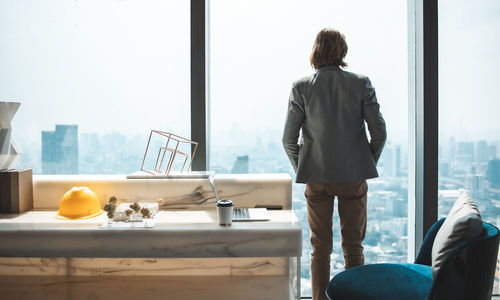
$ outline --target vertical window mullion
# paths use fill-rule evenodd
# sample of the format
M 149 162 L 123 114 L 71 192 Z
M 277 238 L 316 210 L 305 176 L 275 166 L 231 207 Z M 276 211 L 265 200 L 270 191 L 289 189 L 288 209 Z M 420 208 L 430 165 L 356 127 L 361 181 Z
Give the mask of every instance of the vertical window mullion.
M 206 63 L 208 59 L 207 42 L 208 38 L 207 23 L 207 16 L 208 0 L 191 0 L 191 12 L 190 16 L 191 32 L 191 126 L 191 139 L 198 142 L 198 146 L 191 170 L 203 171 L 208 169 L 208 162 L 207 151 L 208 147 L 207 140 L 207 109 L 208 105 L 207 100 L 207 67 Z M 193 146 L 192 151 L 195 151 Z
M 438 177 L 438 33 L 437 0 L 408 0 L 408 9 L 409 99 L 409 207 L 408 212 L 409 220 L 408 224 L 409 228 L 408 259 L 413 260 L 418 252 L 426 232 L 437 219 Z

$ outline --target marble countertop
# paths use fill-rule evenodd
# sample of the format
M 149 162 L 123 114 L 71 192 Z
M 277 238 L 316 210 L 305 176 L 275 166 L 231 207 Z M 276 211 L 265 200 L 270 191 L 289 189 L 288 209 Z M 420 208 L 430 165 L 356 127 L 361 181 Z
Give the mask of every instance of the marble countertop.
M 204 178 L 165 179 L 127 179 L 125 175 L 34 175 L 33 180 L 33 206 L 35 210 L 57 210 L 61 197 L 71 188 L 77 186 L 86 186 L 97 194 L 102 206 L 106 203 L 111 196 L 115 196 L 120 202 L 151 202 L 161 200 L 160 207 L 165 210 L 206 210 L 215 209 L 216 199 L 208 179 Z M 292 180 L 289 174 L 279 173 L 281 174 L 215 174 L 214 179 L 221 198 L 233 200 L 235 207 L 253 207 L 257 205 L 270 206 L 279 206 L 284 209 L 292 209 Z
M 258 222 L 234 222 L 232 226 L 218 226 L 215 209 L 201 211 L 162 211 L 155 228 L 102 228 L 98 226 L 107 221 L 105 214 L 88 220 L 59 220 L 55 218 L 56 211 L 32 211 L 21 214 L 0 214 L 0 257 L 159 257 L 290 257 L 301 256 L 301 227 L 293 211 L 289 210 L 270 211 L 271 220 Z

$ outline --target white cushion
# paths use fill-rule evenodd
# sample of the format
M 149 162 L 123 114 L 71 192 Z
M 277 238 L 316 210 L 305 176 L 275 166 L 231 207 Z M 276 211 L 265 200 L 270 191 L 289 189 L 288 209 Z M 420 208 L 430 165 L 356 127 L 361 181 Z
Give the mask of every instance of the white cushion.
M 459 245 L 464 242 L 472 240 L 475 237 L 481 234 L 483 226 L 482 220 L 476 205 L 470 196 L 468 191 L 464 190 L 456 201 L 438 232 L 435 238 L 432 249 L 432 275 L 434 280 L 440 267 L 451 252 Z

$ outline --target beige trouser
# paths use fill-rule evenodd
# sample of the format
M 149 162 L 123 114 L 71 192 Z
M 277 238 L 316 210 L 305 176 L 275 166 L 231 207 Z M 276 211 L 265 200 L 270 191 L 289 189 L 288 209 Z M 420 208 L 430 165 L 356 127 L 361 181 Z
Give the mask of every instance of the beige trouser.
M 362 243 L 365 237 L 367 216 L 366 215 L 367 193 L 368 188 L 366 180 L 356 182 L 348 183 L 315 184 L 313 183 L 306 183 L 305 197 L 307 198 L 308 220 L 311 231 L 311 243 L 312 247 L 311 260 L 312 300 L 318 300 L 327 299 L 325 292 L 330 280 L 330 257 L 332 250 L 332 217 L 333 213 L 334 197 L 338 196 L 338 212 L 340 220 L 340 226 L 342 238 L 342 246 L 345 264 L 345 269 L 364 264 L 363 248 Z

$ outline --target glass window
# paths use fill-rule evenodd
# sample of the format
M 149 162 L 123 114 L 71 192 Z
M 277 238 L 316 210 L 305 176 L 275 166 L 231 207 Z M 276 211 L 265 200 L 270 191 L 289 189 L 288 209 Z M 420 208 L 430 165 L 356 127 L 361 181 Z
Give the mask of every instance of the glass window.
M 472 197 L 477 204 L 483 220 L 496 225 L 500 224 L 500 159 L 499 155 L 500 143 L 500 121 L 497 114 L 500 110 L 498 76 L 500 64 L 500 1 L 481 1 L 481 2 L 441 0 L 439 4 L 439 196 L 439 218 L 447 216 L 462 187 L 469 190 Z M 499 268 L 497 263 L 496 275 L 493 294 L 499 294 Z
M 24 153 L 17 167 L 32 167 L 35 173 L 72 173 L 95 174 L 129 173 L 140 169 L 150 130 L 155 129 L 173 132 L 190 138 L 190 1 L 159 0 L 93 1 L 48 0 L 38 1 L 0 1 L 0 100 L 22 102 L 19 110 L 13 120 L 13 135 Z
M 314 72 L 309 63 L 308 58 L 317 32 L 324 27 L 333 27 L 345 34 L 349 48 L 346 60 L 349 65 L 348 71 L 368 75 L 376 89 L 382 112 L 387 122 L 388 140 L 378 167 L 381 177 L 369 181 L 368 208 L 368 226 L 365 244 L 366 263 L 385 262 L 407 262 L 407 115 L 408 96 L 407 41 L 407 13 L 405 1 L 308 1 L 290 0 L 262 1 L 248 0 L 234 1 L 212 0 L 210 9 L 211 121 L 210 169 L 222 173 L 261 173 L 286 172 L 294 177 L 294 173 L 281 145 L 281 140 L 290 89 L 293 81 Z M 310 296 L 310 244 L 303 184 L 293 184 L 293 207 L 303 226 L 302 296 Z M 338 216 L 334 213 L 334 250 L 332 256 L 332 275 L 343 270 L 343 258 L 340 246 L 340 234 Z

